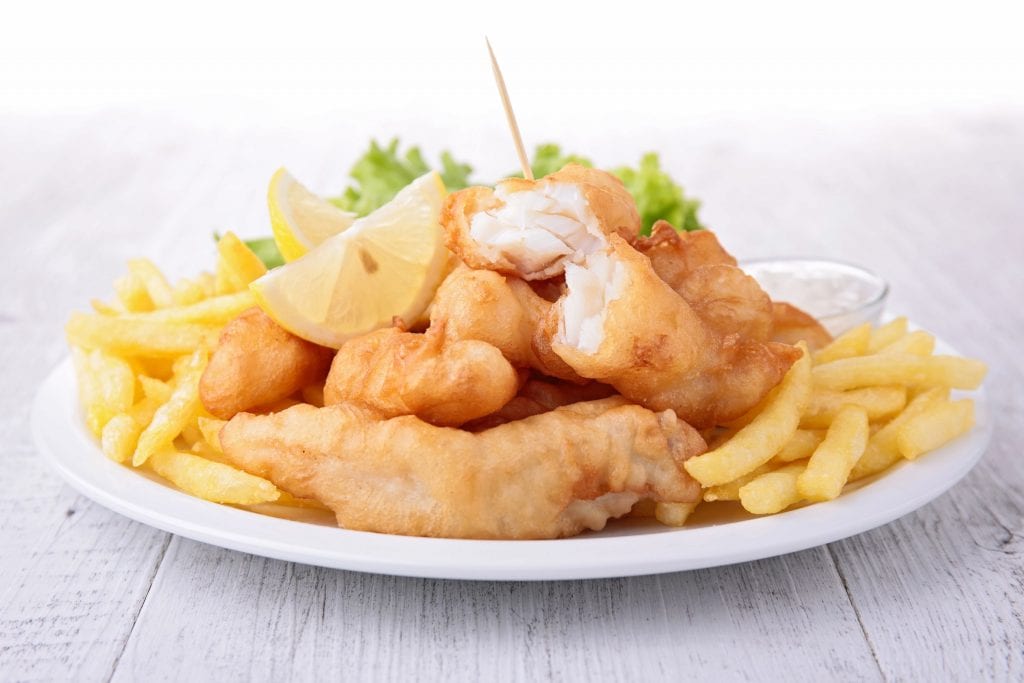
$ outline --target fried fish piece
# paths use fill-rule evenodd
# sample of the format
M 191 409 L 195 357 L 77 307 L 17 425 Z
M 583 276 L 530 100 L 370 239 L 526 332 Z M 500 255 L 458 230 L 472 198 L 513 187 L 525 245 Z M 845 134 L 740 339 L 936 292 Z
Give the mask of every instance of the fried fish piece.
M 281 327 L 260 309 L 255 307 L 243 312 L 225 327 L 200 381 L 199 392 L 202 403 L 212 415 L 227 420 L 237 413 L 276 403 L 309 385 L 322 382 L 328 371 L 335 351 L 299 338 Z
M 613 386 L 588 380 L 585 384 L 571 383 L 543 377 L 532 377 L 527 379 L 514 398 L 495 412 L 477 420 L 464 424 L 463 428 L 469 431 L 480 431 L 513 421 L 522 419 L 550 411 L 559 407 L 587 401 L 593 401 L 610 397 L 617 394 Z M 621 400 L 626 403 L 626 399 Z
M 586 383 L 565 362 L 550 349 L 545 337 L 536 334 L 552 305 L 521 279 L 486 270 L 474 270 L 461 265 L 447 277 L 438 290 L 431 308 L 431 327 L 443 326 L 446 340 L 450 343 L 465 340 L 478 340 L 495 346 L 515 367 L 536 369 L 546 375 L 580 383 Z
M 473 340 L 447 340 L 445 323 L 429 327 L 426 333 L 405 332 L 395 328 L 386 328 L 346 341 L 334 358 L 324 389 L 324 400 L 327 405 L 350 402 L 367 406 L 385 416 L 416 415 L 434 425 L 456 426 L 496 411 L 515 395 L 520 383 L 516 371 L 497 348 L 483 341 Z
M 806 342 L 811 351 L 818 350 L 829 344 L 832 340 L 832 336 L 817 319 L 794 305 L 784 302 L 772 302 L 772 324 L 769 337 L 774 341 L 792 344 L 802 340 Z
M 609 518 L 624 515 L 641 497 L 666 502 L 695 502 L 700 499 L 700 487 L 681 466 L 686 459 L 706 450 L 700 435 L 669 411 L 658 413 L 613 399 L 576 404 L 476 433 L 433 426 L 411 415 L 383 420 L 368 410 L 347 403 L 318 409 L 303 404 L 270 416 L 237 415 L 219 434 L 226 458 L 233 465 L 267 479 L 294 496 L 319 500 L 335 512 L 339 525 L 349 529 L 418 536 L 483 539 L 540 539 L 570 536 L 587 529 L 602 529 Z
M 772 302 L 754 278 L 748 275 L 739 268 L 735 259 L 722 247 L 715 234 L 708 230 L 685 232 L 676 231 L 667 221 L 657 221 L 650 237 L 635 240 L 634 247 L 649 258 L 653 269 L 663 281 L 686 300 L 704 322 L 720 335 L 737 334 L 762 341 L 768 340 L 772 328 L 773 316 Z
M 446 230 L 448 247 L 472 268 L 493 270 L 531 280 L 544 280 L 563 273 L 565 262 L 600 247 L 608 235 L 617 234 L 628 240 L 636 239 L 641 227 L 641 220 L 633 197 L 618 178 L 607 172 L 570 163 L 560 170 L 538 180 L 506 179 L 493 188 L 471 187 L 449 195 L 442 210 L 441 221 Z
M 788 345 L 764 341 L 733 331 L 723 333 L 714 319 L 704 320 L 697 310 L 657 275 L 648 259 L 613 234 L 608 251 L 589 254 L 583 266 L 568 264 L 566 274 L 568 293 L 552 309 L 545 329 L 552 337 L 552 347 L 578 374 L 613 385 L 625 397 L 656 410 L 671 408 L 685 421 L 701 429 L 735 419 L 754 406 L 780 381 L 788 368 L 801 355 L 799 350 Z

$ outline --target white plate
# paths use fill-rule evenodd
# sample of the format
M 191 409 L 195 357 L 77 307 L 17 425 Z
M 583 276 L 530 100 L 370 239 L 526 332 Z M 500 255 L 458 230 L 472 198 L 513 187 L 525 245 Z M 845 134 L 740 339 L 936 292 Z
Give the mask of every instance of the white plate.
M 72 366 L 68 358 L 46 378 L 35 399 L 31 419 L 34 440 L 42 455 L 73 488 L 107 508 L 159 529 L 226 548 L 289 561 L 359 571 L 432 578 L 505 580 L 579 579 L 650 574 L 717 566 L 781 555 L 842 539 L 888 523 L 924 505 L 950 488 L 976 464 L 991 439 L 992 425 L 984 391 L 974 392 L 978 425 L 968 434 L 914 462 L 902 462 L 876 480 L 850 487 L 839 499 L 766 517 L 747 516 L 735 503 L 702 504 L 689 526 L 673 530 L 645 520 L 612 521 L 606 531 L 553 541 L 481 541 L 417 538 L 338 529 L 328 514 L 318 511 L 292 512 L 293 520 L 269 515 L 287 513 L 283 506 L 263 506 L 258 512 L 210 503 L 180 492 L 160 480 L 107 460 L 85 427 L 79 410 Z

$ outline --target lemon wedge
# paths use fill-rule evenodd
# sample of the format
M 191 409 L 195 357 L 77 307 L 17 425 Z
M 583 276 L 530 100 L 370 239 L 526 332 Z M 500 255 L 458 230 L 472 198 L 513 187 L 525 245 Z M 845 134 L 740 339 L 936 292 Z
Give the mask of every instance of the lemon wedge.
M 432 172 L 415 180 L 385 205 L 355 222 L 350 228 L 329 238 L 297 260 L 274 270 L 250 284 L 259 305 L 279 324 L 298 336 L 322 345 L 336 348 L 350 338 L 391 324 L 397 316 L 410 325 L 423 316 L 447 270 L 449 255 L 439 217 L 446 190 L 438 172 Z
M 342 210 L 310 191 L 301 184 L 282 167 L 275 172 L 270 181 L 268 191 L 268 204 L 274 238 L 276 244 L 286 262 L 296 260 L 327 239 L 348 229 L 356 219 L 356 214 Z

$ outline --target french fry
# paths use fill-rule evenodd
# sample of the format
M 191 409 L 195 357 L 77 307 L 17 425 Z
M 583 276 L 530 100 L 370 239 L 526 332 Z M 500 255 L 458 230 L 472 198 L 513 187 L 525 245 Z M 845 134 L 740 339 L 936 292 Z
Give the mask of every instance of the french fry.
M 129 273 L 114 280 L 114 288 L 118 301 L 125 310 L 131 312 L 142 312 L 154 310 L 154 305 L 143 282 L 133 274 Z
M 952 356 L 929 356 L 925 357 L 900 353 L 887 353 L 838 360 L 813 368 L 814 387 L 840 391 L 862 387 L 899 384 L 912 385 L 942 386 L 960 389 L 975 389 L 980 385 L 987 371 L 986 364 L 977 360 Z
M 805 468 L 804 463 L 800 462 L 787 465 L 775 471 L 763 474 L 746 484 L 739 489 L 739 500 L 744 509 L 754 514 L 775 514 L 800 501 L 802 498 L 797 489 L 798 478 Z
M 234 275 L 230 270 L 225 260 L 222 256 L 218 255 L 214 277 L 214 295 L 216 296 L 233 293 L 240 291 L 244 288 L 241 282 L 236 279 Z
M 186 306 L 174 306 L 145 313 L 125 315 L 124 319 L 171 324 L 202 324 L 223 326 L 243 311 L 256 305 L 255 297 L 249 290 L 208 298 Z
M 830 426 L 822 443 L 811 456 L 804 471 L 798 476 L 797 485 L 798 493 L 803 498 L 815 502 L 835 499 L 840 494 L 853 467 L 863 454 L 868 440 L 869 426 L 867 411 L 862 407 L 854 405 L 846 405 L 839 412 Z
M 193 454 L 180 452 L 166 447 L 153 453 L 149 460 L 150 465 L 155 472 L 172 483 L 183 491 L 212 502 L 241 505 L 248 505 L 276 501 L 280 496 L 280 492 L 271 482 L 224 464 L 210 461 Z
M 908 322 L 906 317 L 899 317 L 886 324 L 872 330 L 868 341 L 867 352 L 872 354 L 877 352 L 882 348 L 898 340 L 907 334 Z
M 104 420 L 103 411 L 99 401 L 98 394 L 97 380 L 91 364 L 89 353 L 81 348 L 73 346 L 71 350 L 73 366 L 75 371 L 79 400 L 87 426 L 93 434 L 99 436 L 102 430 Z
M 140 466 L 157 451 L 169 447 L 173 441 L 196 416 L 200 408 L 198 389 L 199 380 L 206 363 L 206 353 L 200 350 L 192 354 L 178 376 L 175 388 L 167 402 L 158 408 L 151 422 L 141 434 L 132 461 L 134 466 Z
M 150 259 L 143 258 L 128 260 L 128 267 L 129 273 L 142 283 L 153 304 L 157 309 L 173 305 L 173 291 L 165 276 Z
M 866 411 L 869 421 L 875 421 L 895 415 L 905 407 L 907 391 L 904 387 L 896 386 L 868 387 L 843 392 L 817 388 L 812 394 L 810 405 L 799 422 L 802 429 L 815 429 L 828 428 L 843 407 L 852 405 L 861 407 Z
M 188 306 L 199 302 L 207 298 L 208 295 L 203 286 L 199 281 L 186 278 L 181 278 L 174 286 L 172 292 L 172 298 L 175 306 Z
M 72 355 L 79 392 L 79 398 L 88 428 L 97 436 L 101 436 L 103 428 L 110 419 L 119 413 L 124 412 L 130 407 L 134 398 L 135 379 L 130 365 L 124 360 L 96 350 L 89 352 L 77 347 L 72 347 Z
M 903 353 L 922 356 L 930 356 L 934 352 L 935 342 L 934 336 L 922 330 L 916 330 L 895 341 L 879 350 L 879 354 L 896 353 Z
M 198 416 L 198 426 L 205 441 L 213 448 L 217 451 L 222 451 L 219 436 L 221 430 L 227 421 L 203 416 Z
M 121 463 L 127 462 L 136 449 L 138 438 L 144 428 L 130 413 L 121 413 L 111 418 L 103 428 L 101 439 L 101 448 L 104 454 L 113 461 Z
M 880 473 L 901 459 L 897 443 L 898 435 L 903 426 L 917 415 L 925 411 L 931 404 L 948 400 L 949 388 L 934 387 L 911 400 L 902 412 L 869 438 L 864 453 L 851 471 L 850 480 L 854 480 Z
M 203 436 L 196 423 L 193 421 L 186 424 L 181 431 L 180 438 L 183 439 L 190 449 L 195 445 L 204 443 Z
M 247 288 L 250 283 L 268 272 L 266 267 L 257 255 L 241 240 L 233 232 L 229 231 L 222 236 L 217 245 L 217 249 L 226 269 L 232 276 L 233 281 L 239 285 L 239 289 Z
M 725 501 L 739 501 L 739 489 L 744 485 L 761 475 L 773 471 L 777 469 L 777 464 L 772 461 L 769 461 L 750 472 L 739 477 L 732 481 L 706 488 L 703 493 L 703 500 L 706 502 Z
M 168 383 L 145 375 L 139 375 L 137 378 L 142 388 L 143 395 L 147 398 L 149 398 L 160 404 L 166 403 L 170 398 L 173 389 Z
M 761 413 L 748 424 L 739 430 L 733 438 L 718 448 L 685 461 L 683 466 L 696 480 L 706 487 L 730 482 L 764 464 L 791 439 L 810 400 L 811 390 L 811 358 L 806 346 L 801 342 L 799 346 L 803 352 L 802 356 L 793 364 L 780 384 L 769 397 Z
M 95 298 L 90 301 L 90 304 L 94 311 L 99 314 L 111 316 L 118 315 L 125 312 L 115 306 Z
M 968 399 L 949 402 L 945 401 L 933 403 L 920 413 L 907 420 L 898 432 L 896 441 L 899 452 L 904 457 L 912 460 L 924 453 L 935 449 L 970 430 L 974 423 L 974 402 Z
M 793 436 L 772 459 L 781 463 L 787 463 L 809 458 L 814 451 L 821 443 L 824 438 L 824 432 L 818 430 L 798 429 Z
M 202 289 L 207 298 L 215 295 L 215 276 L 211 273 L 207 271 L 203 271 L 196 276 L 195 281 Z
M 697 507 L 698 503 L 675 503 L 659 502 L 655 504 L 654 515 L 657 520 L 664 525 L 674 527 L 680 527 L 684 525 L 686 520 L 693 511 Z
M 106 316 L 95 314 L 73 313 L 65 328 L 69 342 L 73 345 L 93 349 L 99 348 L 118 356 L 178 356 L 189 353 L 200 347 L 211 346 L 216 341 L 220 328 L 216 326 L 196 324 L 169 324 L 147 320 L 132 319 L 125 316 Z
M 135 375 L 129 363 L 123 359 L 97 349 L 92 351 L 90 355 L 90 363 L 94 372 L 98 399 L 105 407 L 111 417 L 115 414 L 126 411 L 130 408 L 134 401 L 135 381 Z
M 871 334 L 871 327 L 868 322 L 843 333 L 826 346 L 814 354 L 813 358 L 814 364 L 821 364 L 844 358 L 862 355 L 867 352 L 868 345 Z

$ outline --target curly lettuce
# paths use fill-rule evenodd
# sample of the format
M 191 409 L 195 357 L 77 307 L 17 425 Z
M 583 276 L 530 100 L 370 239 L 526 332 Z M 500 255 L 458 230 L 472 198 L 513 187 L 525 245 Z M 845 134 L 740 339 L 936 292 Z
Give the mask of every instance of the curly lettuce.
M 386 146 L 382 146 L 375 140 L 371 140 L 369 150 L 355 162 L 349 174 L 354 182 L 338 197 L 330 198 L 331 202 L 342 209 L 354 212 L 360 216 L 366 215 L 388 202 L 403 188 L 417 178 L 431 170 L 418 147 L 410 147 L 403 153 L 399 151 L 399 138 L 393 138 Z M 470 165 L 455 161 L 449 152 L 445 151 L 440 154 L 441 166 L 440 173 L 447 189 L 452 191 L 469 186 L 472 169 Z

